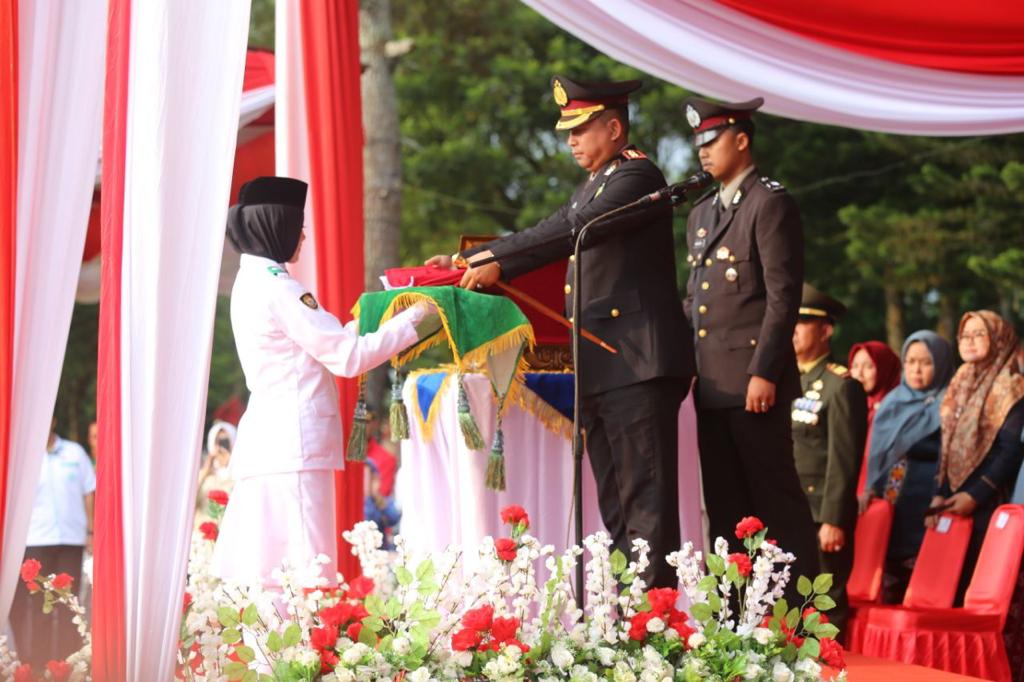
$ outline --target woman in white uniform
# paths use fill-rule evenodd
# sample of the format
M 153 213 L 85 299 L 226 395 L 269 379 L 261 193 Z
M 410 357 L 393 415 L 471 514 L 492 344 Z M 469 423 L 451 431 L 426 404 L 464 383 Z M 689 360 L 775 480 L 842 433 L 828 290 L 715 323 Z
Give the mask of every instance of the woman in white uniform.
M 251 396 L 240 422 L 230 468 L 236 484 L 225 513 L 213 559 L 215 573 L 225 580 L 257 582 L 273 588 L 272 572 L 286 560 L 294 567 L 308 567 L 319 553 L 331 558 L 321 573 L 332 586 L 336 582 L 337 542 L 341 530 L 335 527 L 334 471 L 344 467 L 343 437 L 334 375 L 355 377 L 378 365 L 441 327 L 435 308 L 422 303 L 396 316 L 373 334 L 359 337 L 356 321 L 343 326 L 337 318 L 322 309 L 304 286 L 290 276 L 284 264 L 298 260 L 303 234 L 303 213 L 307 184 L 290 178 L 265 177 L 256 179 L 241 187 L 238 204 L 229 210 L 227 236 L 241 255 L 240 268 L 231 294 L 231 320 L 238 354 Z

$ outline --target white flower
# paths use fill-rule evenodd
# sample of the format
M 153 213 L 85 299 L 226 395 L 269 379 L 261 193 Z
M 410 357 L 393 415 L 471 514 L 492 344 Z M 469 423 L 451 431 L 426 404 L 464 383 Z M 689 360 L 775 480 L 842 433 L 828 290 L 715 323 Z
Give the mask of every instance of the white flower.
M 744 673 L 744 679 L 756 679 L 764 672 L 763 668 L 755 663 L 748 663 Z
M 396 655 L 403 656 L 407 655 L 411 649 L 410 641 L 405 637 L 396 637 L 392 642 L 392 649 Z
M 762 645 L 767 645 L 774 639 L 775 635 L 769 628 L 758 627 L 754 629 L 752 634 L 755 641 Z
M 354 666 L 360 662 L 370 650 L 365 644 L 359 643 L 355 643 L 352 647 L 345 650 L 341 657 L 343 662 L 344 663 L 349 666 Z
M 636 682 L 636 677 L 625 662 L 620 661 L 616 665 L 612 678 L 613 682 Z
M 469 651 L 462 651 L 455 654 L 454 659 L 459 666 L 464 668 L 468 667 L 472 664 L 473 660 L 473 653 Z
M 811 659 L 801 659 L 793 666 L 796 672 L 806 675 L 815 679 L 820 675 L 821 667 L 818 663 Z
M 338 668 L 334 675 L 335 679 L 339 682 L 355 682 L 356 678 L 353 672 L 343 668 Z
M 780 661 L 777 661 L 774 666 L 772 672 L 772 678 L 773 682 L 793 682 L 795 678 L 794 674 L 785 664 Z
M 615 652 L 612 648 L 602 646 L 597 648 L 596 652 L 599 663 L 605 667 L 610 667 L 614 664 Z
M 666 628 L 663 635 L 666 641 L 674 641 L 679 639 L 679 635 L 678 631 L 673 628 Z
M 420 667 L 408 675 L 406 679 L 410 682 L 429 682 L 430 678 L 430 673 L 428 669 L 424 667 Z
M 665 628 L 665 624 L 663 620 L 658 617 L 654 617 L 648 621 L 646 626 L 646 630 L 651 633 L 658 633 L 662 632 Z
M 562 670 L 568 669 L 574 662 L 574 657 L 570 650 L 561 643 L 556 643 L 553 647 L 550 655 L 552 663 Z
M 687 644 L 691 649 L 699 647 L 706 642 L 706 638 L 703 633 L 699 632 L 695 632 L 688 637 Z

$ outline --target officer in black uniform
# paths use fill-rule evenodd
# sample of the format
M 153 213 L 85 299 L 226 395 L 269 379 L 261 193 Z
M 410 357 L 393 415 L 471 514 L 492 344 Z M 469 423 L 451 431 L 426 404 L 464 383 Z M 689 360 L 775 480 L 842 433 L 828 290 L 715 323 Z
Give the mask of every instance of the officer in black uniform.
M 703 168 L 721 184 L 696 202 L 687 222 L 688 261 L 691 267 L 684 307 L 695 333 L 698 380 L 696 389 L 698 434 L 704 491 L 712 538 L 722 536 L 735 543 L 734 526 L 743 516 L 754 515 L 762 520 L 782 547 L 798 556 L 794 573 L 814 577 L 818 567 L 813 521 L 794 466 L 789 405 L 799 393 L 799 379 L 791 340 L 799 306 L 804 264 L 802 224 L 796 203 L 781 184 L 758 172 L 753 159 L 754 125 L 750 116 L 764 101 L 760 98 L 740 103 L 718 103 L 692 96 L 686 100 L 685 111 Z
M 651 565 L 644 579 L 657 586 L 676 586 L 677 578 L 664 557 L 679 547 L 677 472 L 678 410 L 694 375 L 691 338 L 677 292 L 671 206 L 667 202 L 653 204 L 644 210 L 626 212 L 622 218 L 593 228 L 594 239 L 583 252 L 580 324 L 617 349 L 615 356 L 587 340 L 582 340 L 579 359 L 583 419 L 587 449 L 596 481 L 602 518 L 617 547 L 629 555 L 632 539 L 645 538 L 651 544 Z M 589 173 L 563 206 L 533 227 L 460 254 L 471 261 L 494 255 L 498 262 L 468 269 L 461 284 L 468 288 L 485 288 L 501 278 L 508 279 L 571 255 L 573 233 L 593 218 L 665 187 L 667 181 L 652 160 L 629 143 L 628 94 L 642 86 L 639 81 L 596 84 L 578 83 L 560 75 L 551 79 L 554 98 L 562 112 L 555 129 L 569 131 L 568 144 L 578 164 Z M 570 263 L 565 289 L 567 314 L 571 316 L 571 285 L 575 264 Z M 447 257 L 435 257 L 427 263 L 447 264 Z
M 867 432 L 867 400 L 861 384 L 850 376 L 847 368 L 832 360 L 830 342 L 836 320 L 846 312 L 846 306 L 805 282 L 799 316 L 793 338 L 803 394 L 792 403 L 792 415 L 795 464 L 818 530 L 819 556 L 823 571 L 833 575 L 833 586 L 830 595 L 838 605 L 827 616 L 843 631 L 848 615 L 846 584 L 852 570 L 854 532 L 857 515 L 856 491 L 859 469 Z

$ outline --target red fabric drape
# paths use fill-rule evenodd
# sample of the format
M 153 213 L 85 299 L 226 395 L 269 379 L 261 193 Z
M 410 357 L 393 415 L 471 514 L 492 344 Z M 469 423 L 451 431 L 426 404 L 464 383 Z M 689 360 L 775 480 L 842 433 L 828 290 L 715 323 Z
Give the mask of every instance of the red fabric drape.
M 855 3 L 842 0 L 717 0 L 722 4 L 771 24 L 811 39 L 860 54 L 909 65 L 950 71 L 1007 75 L 1024 75 L 1024 2 L 979 2 L 968 4 L 927 0 L 861 0 Z
M 0 274 L 0 366 L 0 546 L 3 546 L 8 470 L 10 451 L 12 371 L 16 251 L 17 214 L 18 102 L 18 25 L 17 0 L 0 0 L 0 99 Z
M 122 504 L 121 376 L 121 275 L 127 114 L 131 0 L 110 0 L 108 11 L 107 55 L 102 150 L 101 242 L 103 254 L 101 273 L 97 399 L 98 445 L 93 613 L 93 679 L 108 682 L 121 682 L 126 676 L 123 512 Z
M 340 315 L 345 313 L 362 292 L 364 279 L 362 133 L 358 31 L 358 1 L 345 0 L 338 2 L 300 2 L 313 220 L 316 233 L 318 294 L 325 308 Z M 363 466 L 350 463 L 336 477 L 338 533 L 348 529 L 363 517 Z M 346 432 L 351 428 L 351 417 L 357 397 L 357 383 L 353 380 L 339 380 L 342 414 L 347 421 Z M 360 569 L 347 544 L 339 538 L 339 571 L 348 578 L 355 576 Z

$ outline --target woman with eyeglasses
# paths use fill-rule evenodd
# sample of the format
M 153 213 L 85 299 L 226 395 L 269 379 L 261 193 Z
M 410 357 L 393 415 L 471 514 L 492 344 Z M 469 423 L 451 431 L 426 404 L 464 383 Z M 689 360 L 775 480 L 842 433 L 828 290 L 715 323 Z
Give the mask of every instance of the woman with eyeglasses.
M 972 534 L 960 579 L 956 603 L 960 604 L 971 578 L 992 513 L 997 506 L 1007 501 L 1019 471 L 1024 453 L 1020 438 L 1024 422 L 1024 375 L 1019 361 L 1020 347 L 1018 336 L 1010 324 L 994 312 L 983 310 L 966 313 L 961 320 L 957 339 L 959 352 L 964 363 L 954 376 L 940 408 L 942 441 L 937 493 L 931 504 L 932 509 L 942 508 L 951 513 L 973 517 Z M 925 522 L 933 526 L 938 515 L 931 515 Z

